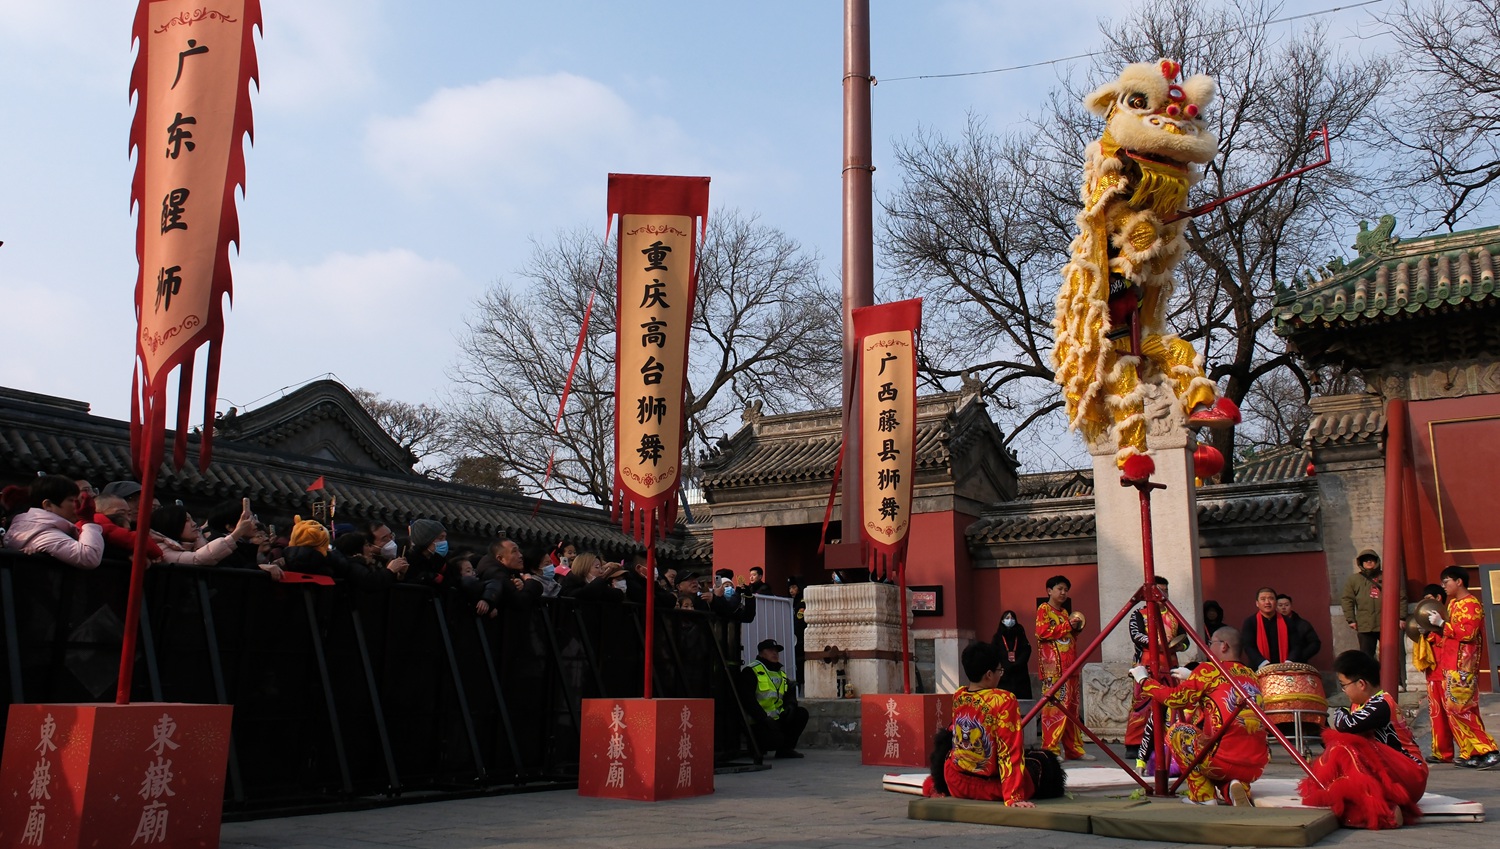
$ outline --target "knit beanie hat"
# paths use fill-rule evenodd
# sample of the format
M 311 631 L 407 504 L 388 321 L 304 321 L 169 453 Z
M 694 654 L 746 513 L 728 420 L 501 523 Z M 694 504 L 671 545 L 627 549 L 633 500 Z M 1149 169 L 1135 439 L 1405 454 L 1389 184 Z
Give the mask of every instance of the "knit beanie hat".
M 322 524 L 314 520 L 304 520 L 299 516 L 295 516 L 293 529 L 289 539 L 289 545 L 296 547 L 308 547 L 315 548 L 322 554 L 327 555 L 329 548 L 329 536 Z
M 444 526 L 435 520 L 425 519 L 417 519 L 410 524 L 410 541 L 412 548 L 416 551 L 424 551 L 441 534 L 445 532 Z

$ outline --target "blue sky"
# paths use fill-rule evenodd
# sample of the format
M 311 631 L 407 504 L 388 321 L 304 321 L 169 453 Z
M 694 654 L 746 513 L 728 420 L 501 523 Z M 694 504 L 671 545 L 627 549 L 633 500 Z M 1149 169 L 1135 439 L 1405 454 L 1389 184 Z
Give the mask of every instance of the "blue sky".
M 834 0 L 740 4 L 701 2 L 662 7 L 616 2 L 396 2 L 392 0 L 262 0 L 266 35 L 258 42 L 262 84 L 253 97 L 257 140 L 247 153 L 247 195 L 240 203 L 243 245 L 234 260 L 236 299 L 228 316 L 219 409 L 246 405 L 325 373 L 403 401 L 432 403 L 442 395 L 470 303 L 493 281 L 514 279 L 535 241 L 578 226 L 604 228 L 605 176 L 610 172 L 709 175 L 713 207 L 752 211 L 821 254 L 829 286 L 837 286 L 840 223 L 842 4 Z M 132 0 L 0 0 L 0 291 L 7 344 L 0 358 L 0 385 L 85 400 L 102 416 L 127 417 L 133 349 L 134 220 L 128 211 Z M 877 78 L 979 70 L 1055 59 L 1095 48 L 1100 15 L 1124 15 L 1135 2 L 902 2 L 873 0 L 872 67 Z M 972 110 L 1000 130 L 1038 108 L 1061 74 L 1085 70 L 1082 62 L 960 79 L 886 82 L 874 94 L 876 189 L 896 184 L 889 143 L 923 126 L 957 134 Z M 1327 16 L 1335 39 L 1366 29 L 1374 6 Z

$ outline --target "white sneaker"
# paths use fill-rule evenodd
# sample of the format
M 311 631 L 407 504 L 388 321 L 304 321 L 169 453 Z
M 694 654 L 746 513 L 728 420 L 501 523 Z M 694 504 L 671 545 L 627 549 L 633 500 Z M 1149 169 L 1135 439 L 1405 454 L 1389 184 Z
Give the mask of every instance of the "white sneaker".
M 1250 794 L 1249 787 L 1243 782 L 1236 780 L 1230 783 L 1227 790 L 1228 796 L 1232 805 L 1239 807 L 1253 807 L 1253 801 Z
M 1213 798 L 1203 801 L 1196 801 L 1188 797 L 1182 797 L 1182 802 L 1186 804 L 1204 806 L 1215 806 L 1219 804 L 1218 800 Z

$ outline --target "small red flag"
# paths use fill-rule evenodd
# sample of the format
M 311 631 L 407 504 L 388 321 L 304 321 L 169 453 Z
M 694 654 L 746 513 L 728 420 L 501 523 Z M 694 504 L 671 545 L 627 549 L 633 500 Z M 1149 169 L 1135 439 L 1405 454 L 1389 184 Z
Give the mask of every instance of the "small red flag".
M 322 490 L 325 486 L 325 476 L 321 476 L 309 486 L 305 490 L 309 492 L 317 490 Z

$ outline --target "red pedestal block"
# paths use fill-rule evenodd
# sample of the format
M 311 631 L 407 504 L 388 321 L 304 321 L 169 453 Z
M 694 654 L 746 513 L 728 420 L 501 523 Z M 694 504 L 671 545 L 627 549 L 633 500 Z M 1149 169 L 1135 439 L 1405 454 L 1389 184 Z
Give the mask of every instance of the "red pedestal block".
M 124 704 L 15 704 L 10 707 L 0 771 L 0 848 L 153 847 L 208 849 L 218 846 L 232 714 L 231 706 L 166 703 Z
M 713 700 L 706 699 L 587 699 L 583 701 L 578 793 L 582 796 L 654 801 L 711 794 L 714 790 L 714 723 Z
M 952 694 L 866 694 L 861 696 L 862 763 L 866 765 L 928 767 L 935 733 L 951 723 Z

